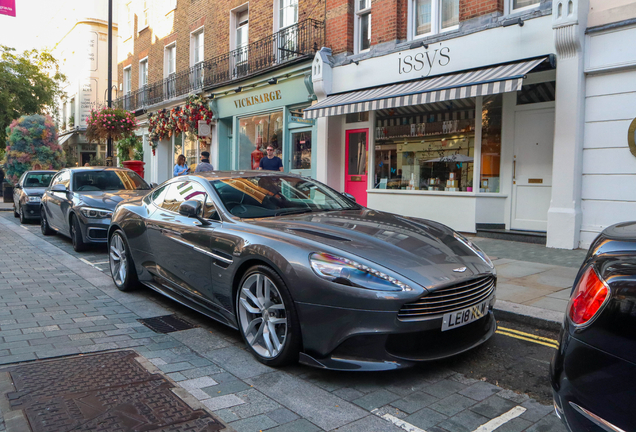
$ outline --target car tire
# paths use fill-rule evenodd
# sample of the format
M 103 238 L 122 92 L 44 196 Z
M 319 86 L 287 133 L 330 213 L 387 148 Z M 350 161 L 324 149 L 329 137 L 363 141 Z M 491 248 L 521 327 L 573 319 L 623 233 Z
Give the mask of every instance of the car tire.
M 27 224 L 28 221 L 25 215 L 24 214 L 24 208 L 21 206 L 19 206 L 18 210 L 20 223 L 23 224 Z
M 293 300 L 284 282 L 277 273 L 267 266 L 263 265 L 257 265 L 248 269 L 241 279 L 236 295 L 236 307 L 237 319 L 242 337 L 249 349 L 260 362 L 269 366 L 282 366 L 292 363 L 297 362 L 301 344 L 300 327 Z
M 56 232 L 49 226 L 44 207 L 41 207 L 40 211 L 41 215 L 40 219 L 41 231 L 44 236 L 50 236 L 54 234 Z
M 121 230 L 115 230 L 109 238 L 108 246 L 110 269 L 112 279 L 118 289 L 125 292 L 131 291 L 139 287 L 139 283 L 134 264 L 125 236 Z
M 72 214 L 70 224 L 70 231 L 73 248 L 76 252 L 81 252 L 87 250 L 87 244 L 84 242 L 82 234 L 80 222 L 76 216 Z

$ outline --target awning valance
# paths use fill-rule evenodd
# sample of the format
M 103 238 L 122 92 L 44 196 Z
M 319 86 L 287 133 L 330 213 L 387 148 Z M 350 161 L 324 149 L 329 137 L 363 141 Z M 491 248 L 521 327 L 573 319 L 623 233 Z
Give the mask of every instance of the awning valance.
M 304 117 L 309 119 L 322 117 L 424 104 L 471 97 L 490 95 L 520 90 L 524 76 L 530 71 L 549 57 L 535 59 L 502 65 L 498 65 L 466 72 L 438 76 L 421 80 L 332 95 L 304 110 Z

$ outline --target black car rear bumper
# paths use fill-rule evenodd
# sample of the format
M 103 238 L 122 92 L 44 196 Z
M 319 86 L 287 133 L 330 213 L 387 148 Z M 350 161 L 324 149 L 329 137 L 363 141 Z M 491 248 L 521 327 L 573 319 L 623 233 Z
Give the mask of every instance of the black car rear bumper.
M 633 410 L 634 396 L 636 385 L 636 365 L 599 350 L 567 334 L 562 340 L 560 348 L 551 362 L 550 375 L 554 396 L 555 411 L 571 431 L 603 432 L 610 431 L 631 430 L 636 417 Z

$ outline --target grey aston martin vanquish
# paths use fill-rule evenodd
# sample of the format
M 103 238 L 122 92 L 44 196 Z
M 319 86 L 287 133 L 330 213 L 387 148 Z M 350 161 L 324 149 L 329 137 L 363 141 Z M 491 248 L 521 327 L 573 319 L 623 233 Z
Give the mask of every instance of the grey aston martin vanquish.
M 248 347 L 261 362 L 274 366 L 296 361 L 317 367 L 341 370 L 387 370 L 454 355 L 480 345 L 492 336 L 496 327 L 492 311 L 495 300 L 496 273 L 490 259 L 466 238 L 440 223 L 371 210 L 358 205 L 349 198 L 312 179 L 281 173 L 219 171 L 170 179 L 144 197 L 118 204 L 108 232 L 111 273 L 118 288 L 126 292 L 140 283 L 240 331 Z

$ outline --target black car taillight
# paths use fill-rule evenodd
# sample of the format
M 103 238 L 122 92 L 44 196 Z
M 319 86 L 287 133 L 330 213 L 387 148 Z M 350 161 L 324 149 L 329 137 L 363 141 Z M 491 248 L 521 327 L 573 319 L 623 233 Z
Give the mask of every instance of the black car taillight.
M 607 284 L 597 273 L 593 266 L 589 266 L 580 279 L 573 294 L 570 299 L 568 306 L 568 316 L 575 325 L 584 325 L 590 322 L 599 312 L 606 301 L 609 297 L 610 291 Z

